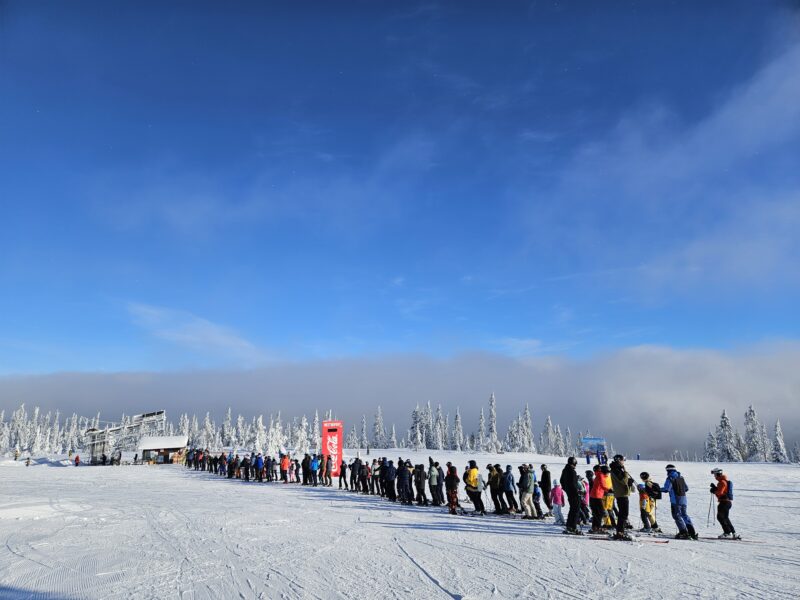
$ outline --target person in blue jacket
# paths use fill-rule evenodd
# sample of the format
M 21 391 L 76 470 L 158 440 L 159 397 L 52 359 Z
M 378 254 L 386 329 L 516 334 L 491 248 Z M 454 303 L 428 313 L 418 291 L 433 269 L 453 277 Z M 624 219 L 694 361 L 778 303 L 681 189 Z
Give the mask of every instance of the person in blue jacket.
M 678 539 L 698 539 L 698 535 L 694 529 L 692 521 L 687 513 L 688 503 L 686 494 L 689 489 L 683 477 L 673 464 L 666 465 L 667 477 L 661 493 L 668 493 L 670 498 L 672 516 L 679 530 L 675 537 Z
M 501 481 L 502 489 L 506 497 L 509 510 L 515 513 L 521 512 L 515 498 L 515 494 L 517 490 L 514 476 L 511 465 L 507 465 L 506 470 L 502 477 Z
M 264 460 L 262 454 L 258 452 L 255 462 L 255 472 L 256 478 L 258 482 L 263 482 L 263 476 Z
M 315 454 L 311 460 L 311 474 L 313 485 L 313 487 L 317 487 L 318 485 L 319 458 Z

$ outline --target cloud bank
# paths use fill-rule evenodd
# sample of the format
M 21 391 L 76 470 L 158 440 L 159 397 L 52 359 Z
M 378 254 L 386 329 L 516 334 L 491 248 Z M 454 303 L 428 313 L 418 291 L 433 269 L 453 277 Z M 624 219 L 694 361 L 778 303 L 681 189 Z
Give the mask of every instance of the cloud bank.
M 498 398 L 498 418 L 502 429 L 529 402 L 538 433 L 547 414 L 564 427 L 607 435 L 619 450 L 651 456 L 666 456 L 675 450 L 699 450 L 707 432 L 726 408 L 738 423 L 751 402 L 769 427 L 780 417 L 788 442 L 794 442 L 800 430 L 800 370 L 800 343 L 788 342 L 748 348 L 740 351 L 683 350 L 653 346 L 634 347 L 580 361 L 545 357 L 523 359 L 490 354 L 468 354 L 444 360 L 412 355 L 365 359 L 358 358 L 270 365 L 243 371 L 216 371 L 125 373 L 65 373 L 0 378 L 0 408 L 10 409 L 21 403 L 89 415 L 100 411 L 108 418 L 164 407 L 175 421 L 181 412 L 211 413 L 219 418 L 228 406 L 245 415 L 278 413 L 288 417 L 330 409 L 348 424 L 359 421 L 364 412 L 370 422 L 376 407 L 381 404 L 388 424 L 395 423 L 400 436 L 408 425 L 410 412 L 416 403 L 440 404 L 452 415 L 459 406 L 468 431 L 477 427 L 477 413 L 492 391 Z

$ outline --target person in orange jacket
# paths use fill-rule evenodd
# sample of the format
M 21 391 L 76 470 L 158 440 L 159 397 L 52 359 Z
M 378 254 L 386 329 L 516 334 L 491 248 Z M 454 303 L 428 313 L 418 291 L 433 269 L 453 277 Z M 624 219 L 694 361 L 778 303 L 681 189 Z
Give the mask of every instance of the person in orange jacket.
M 721 539 L 742 539 L 736 533 L 734 527 L 729 518 L 729 513 L 732 507 L 733 495 L 733 484 L 719 467 L 710 471 L 718 483 L 710 485 L 710 492 L 716 496 L 718 502 L 717 519 L 723 529 L 723 534 L 717 537 Z
M 281 459 L 280 464 L 280 471 L 281 479 L 284 484 L 288 483 L 288 473 L 290 465 L 290 459 L 288 454 L 284 454 Z
M 607 515 L 605 504 L 605 499 L 612 489 L 608 467 L 596 465 L 594 469 L 594 477 L 590 493 L 590 497 L 589 501 L 592 514 L 592 527 L 589 533 L 605 533 L 603 529 Z

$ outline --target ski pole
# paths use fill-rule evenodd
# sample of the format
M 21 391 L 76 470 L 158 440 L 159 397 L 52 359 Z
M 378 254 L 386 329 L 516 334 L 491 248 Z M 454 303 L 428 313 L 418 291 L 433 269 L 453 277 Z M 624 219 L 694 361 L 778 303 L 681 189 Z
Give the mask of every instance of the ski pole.
M 708 512 L 707 523 L 707 527 L 711 526 L 710 525 L 710 521 L 713 503 L 713 494 L 710 498 L 709 508 Z

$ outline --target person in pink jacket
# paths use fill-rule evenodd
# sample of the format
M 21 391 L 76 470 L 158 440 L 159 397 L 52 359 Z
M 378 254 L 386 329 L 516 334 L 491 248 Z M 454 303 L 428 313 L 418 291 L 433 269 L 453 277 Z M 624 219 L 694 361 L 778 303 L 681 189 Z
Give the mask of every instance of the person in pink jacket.
M 555 481 L 553 487 L 550 493 L 550 500 L 552 504 L 555 518 L 555 525 L 564 525 L 565 523 L 562 512 L 562 508 L 565 504 L 563 491 L 559 482 Z

